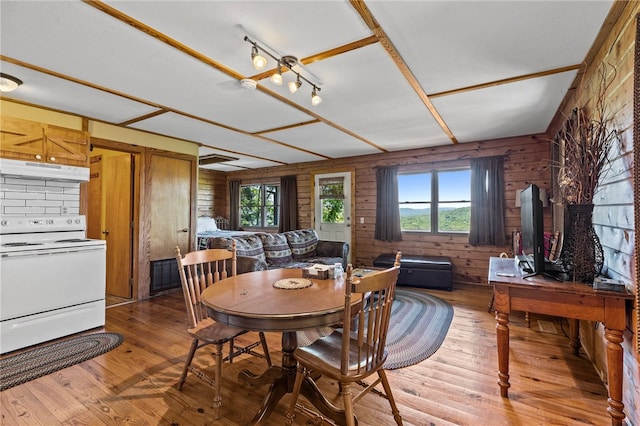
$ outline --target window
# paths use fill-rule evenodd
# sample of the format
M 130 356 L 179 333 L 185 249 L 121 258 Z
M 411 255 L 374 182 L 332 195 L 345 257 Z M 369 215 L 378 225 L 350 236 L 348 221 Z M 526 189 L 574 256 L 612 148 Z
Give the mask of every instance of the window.
M 264 228 L 277 227 L 279 223 L 280 184 L 252 184 L 250 185 L 241 185 L 240 190 L 240 225 L 243 227 L 255 227 Z
M 345 219 L 344 210 L 344 177 L 334 177 L 330 178 L 321 178 L 319 181 L 319 188 L 322 216 L 322 223 L 344 223 Z
M 398 173 L 398 187 L 401 230 L 405 232 L 452 233 L 469 233 L 470 225 L 470 169 L 459 169 L 455 170 L 437 170 L 426 172 Z

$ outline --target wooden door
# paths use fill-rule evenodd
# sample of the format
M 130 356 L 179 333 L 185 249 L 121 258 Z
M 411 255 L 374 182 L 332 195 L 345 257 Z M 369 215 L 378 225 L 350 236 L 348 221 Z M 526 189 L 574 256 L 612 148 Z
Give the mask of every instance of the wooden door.
M 102 155 L 95 155 L 90 157 L 90 179 L 88 183 L 87 190 L 88 208 L 86 217 L 87 223 L 87 228 L 86 233 L 88 238 L 95 239 L 104 239 L 102 232 L 103 228 L 102 209 Z
M 159 155 L 153 155 L 150 162 L 151 202 L 150 245 L 150 260 L 154 261 L 175 258 L 175 247 L 179 246 L 182 253 L 187 253 L 191 247 L 191 201 L 193 180 L 192 176 L 192 162 L 184 159 Z
M 351 172 L 339 172 L 335 173 L 319 174 L 314 175 L 314 226 L 321 240 L 332 241 L 342 241 L 348 243 L 352 248 L 352 212 L 352 176 Z M 349 262 L 353 251 L 349 250 Z M 328 210 L 332 214 L 326 214 Z
M 104 157 L 103 171 L 104 209 L 105 213 L 103 233 L 107 242 L 107 267 L 106 282 L 107 294 L 127 298 L 132 298 L 132 287 L 131 283 L 132 273 L 132 195 L 133 191 L 132 162 L 132 155 L 128 154 Z

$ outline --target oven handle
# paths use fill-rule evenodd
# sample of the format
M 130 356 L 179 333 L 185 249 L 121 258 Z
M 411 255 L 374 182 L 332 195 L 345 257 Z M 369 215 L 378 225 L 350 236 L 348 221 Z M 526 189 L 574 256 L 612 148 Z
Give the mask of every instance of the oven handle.
M 1 257 L 4 258 L 16 257 L 29 256 L 42 256 L 62 254 L 80 253 L 92 251 L 105 251 L 107 247 L 103 246 L 91 247 L 84 247 L 72 248 L 74 247 L 56 249 L 46 250 L 30 250 L 5 253 L 2 253 Z

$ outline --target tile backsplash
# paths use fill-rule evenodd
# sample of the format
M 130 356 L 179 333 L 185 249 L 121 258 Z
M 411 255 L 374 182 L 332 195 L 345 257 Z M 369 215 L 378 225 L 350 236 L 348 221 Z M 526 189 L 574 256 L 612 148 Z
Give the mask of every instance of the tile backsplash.
M 17 177 L 0 175 L 0 216 L 53 216 L 78 215 L 80 203 L 80 182 L 50 180 L 39 178 Z

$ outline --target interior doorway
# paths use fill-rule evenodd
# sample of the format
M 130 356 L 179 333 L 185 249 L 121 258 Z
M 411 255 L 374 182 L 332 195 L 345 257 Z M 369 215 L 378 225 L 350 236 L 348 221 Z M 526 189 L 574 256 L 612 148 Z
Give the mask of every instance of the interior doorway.
M 100 148 L 93 148 L 90 157 L 90 164 L 91 170 L 88 191 L 87 237 L 92 238 L 107 240 L 106 269 L 106 300 L 107 306 L 129 302 L 133 297 L 133 238 L 134 186 L 135 154 L 119 151 Z
M 327 241 L 343 241 L 352 246 L 352 174 L 349 170 L 345 172 L 341 172 L 317 174 L 314 175 L 314 227 L 320 238 Z M 349 255 L 348 262 L 351 262 L 351 257 L 353 250 L 349 250 Z

